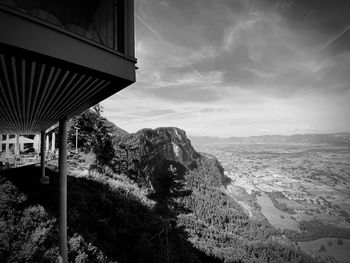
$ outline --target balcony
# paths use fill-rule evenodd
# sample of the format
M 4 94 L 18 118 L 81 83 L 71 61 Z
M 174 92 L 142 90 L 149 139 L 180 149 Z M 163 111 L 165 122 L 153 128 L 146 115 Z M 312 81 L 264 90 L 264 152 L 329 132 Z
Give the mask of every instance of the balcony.
M 133 1 L 127 0 L 0 0 L 0 110 L 0 130 L 8 132 L 16 131 L 25 133 L 40 132 L 55 124 L 59 120 L 64 117 L 70 118 L 135 82 L 134 33 L 134 18 Z
M 93 41 L 105 47 L 124 53 L 125 45 L 124 26 L 125 28 L 125 8 L 123 0 L 76 0 L 72 1 L 68 0 L 1 0 L 0 4 L 20 13 L 37 18 L 45 22 Z
M 133 0 L 0 0 L 0 133 L 28 134 L 41 133 L 41 167 L 42 173 L 41 182 L 46 185 L 49 181 L 45 174 L 45 130 L 59 122 L 59 256 L 58 262 L 68 262 L 67 229 L 67 120 L 131 84 L 135 81 L 134 34 L 134 13 Z M 19 138 L 15 144 L 19 144 Z

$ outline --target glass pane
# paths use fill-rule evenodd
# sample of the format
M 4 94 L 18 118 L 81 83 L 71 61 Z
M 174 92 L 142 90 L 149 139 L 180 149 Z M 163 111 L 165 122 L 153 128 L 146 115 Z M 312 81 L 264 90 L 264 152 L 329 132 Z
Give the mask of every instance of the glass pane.
M 89 39 L 91 39 L 107 47 L 123 52 L 124 48 L 124 0 L 10 0 L 0 0 L 1 4 L 9 6 L 25 12 L 31 15 L 50 23 L 61 27 L 69 31 Z

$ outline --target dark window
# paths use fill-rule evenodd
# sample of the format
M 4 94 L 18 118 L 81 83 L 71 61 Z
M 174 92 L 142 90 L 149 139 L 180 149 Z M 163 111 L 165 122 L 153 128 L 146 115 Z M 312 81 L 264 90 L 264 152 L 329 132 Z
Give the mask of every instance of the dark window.
M 52 24 L 54 24 L 74 33 L 97 42 L 105 46 L 116 50 L 122 52 L 124 51 L 124 0 L 13 0 L 11 7 L 24 11 L 29 14 Z

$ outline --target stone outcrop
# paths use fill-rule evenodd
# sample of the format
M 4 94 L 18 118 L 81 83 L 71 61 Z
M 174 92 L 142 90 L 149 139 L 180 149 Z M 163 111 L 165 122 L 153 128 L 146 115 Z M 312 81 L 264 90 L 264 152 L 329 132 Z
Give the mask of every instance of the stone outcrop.
M 186 135 L 185 131 L 171 126 L 166 128 L 148 129 L 143 129 L 135 133 L 116 138 L 114 143 L 117 157 L 117 165 L 119 172 L 123 172 L 128 174 L 140 183 L 154 186 L 158 176 L 162 176 L 171 166 L 176 169 L 177 174 L 183 175 L 187 169 L 191 169 L 196 167 L 201 155 L 195 151 Z

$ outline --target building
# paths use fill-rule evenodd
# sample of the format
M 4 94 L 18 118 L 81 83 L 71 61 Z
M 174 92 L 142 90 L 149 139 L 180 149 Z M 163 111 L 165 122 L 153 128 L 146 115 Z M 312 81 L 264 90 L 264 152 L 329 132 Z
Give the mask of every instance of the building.
M 32 148 L 34 151 L 38 153 L 40 148 L 40 137 L 38 134 L 30 135 L 5 134 L 0 134 L 0 153 L 9 153 L 11 152 L 16 153 L 20 153 L 24 151 L 28 150 Z M 18 141 L 17 139 L 18 136 Z
M 28 152 L 40 153 L 40 143 L 41 141 L 40 134 L 31 134 L 27 135 L 15 134 L 0 134 L 0 153 L 11 153 L 20 154 Z M 45 151 L 48 152 L 55 152 L 56 148 L 56 141 L 55 132 L 50 132 L 46 131 L 46 137 L 45 142 L 46 140 Z
M 60 234 L 59 239 L 59 262 L 67 262 L 67 164 L 67 120 L 131 84 L 135 82 L 134 27 L 134 5 L 133 0 L 25 0 L 0 0 L 0 134 L 32 134 L 41 133 L 41 152 L 45 152 L 46 130 L 59 122 L 59 186 L 60 190 L 59 221 Z M 42 154 L 41 164 L 43 177 L 45 172 L 45 154 Z

